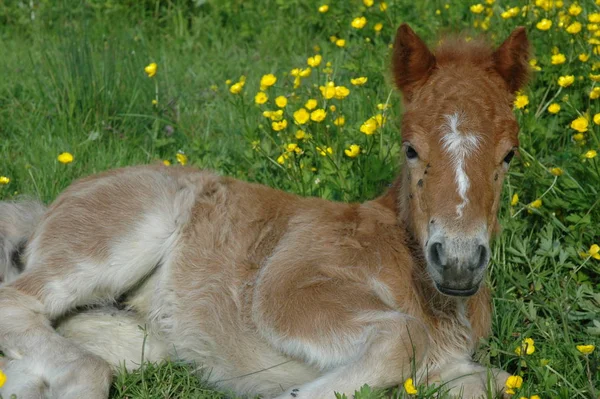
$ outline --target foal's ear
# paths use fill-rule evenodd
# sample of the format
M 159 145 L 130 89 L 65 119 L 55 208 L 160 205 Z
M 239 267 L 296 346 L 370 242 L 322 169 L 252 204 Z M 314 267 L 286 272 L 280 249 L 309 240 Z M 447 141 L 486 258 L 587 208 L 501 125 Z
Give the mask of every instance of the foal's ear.
M 412 90 L 422 84 L 427 80 L 436 64 L 435 58 L 426 45 L 407 24 L 403 24 L 398 28 L 395 40 L 392 59 L 393 74 L 396 85 L 403 93 L 406 100 L 410 101 Z
M 493 54 L 494 68 L 506 82 L 510 92 L 513 93 L 521 89 L 528 79 L 529 71 L 529 43 L 526 32 L 525 27 L 517 27 L 498 49 Z

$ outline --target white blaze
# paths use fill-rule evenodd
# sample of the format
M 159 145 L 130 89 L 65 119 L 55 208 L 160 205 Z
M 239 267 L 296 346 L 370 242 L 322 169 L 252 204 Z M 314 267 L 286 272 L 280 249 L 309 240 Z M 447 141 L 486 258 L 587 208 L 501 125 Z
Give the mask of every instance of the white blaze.
M 470 202 L 467 197 L 467 193 L 470 186 L 469 178 L 465 170 L 465 160 L 469 155 L 478 149 L 479 143 L 478 137 L 472 134 L 464 132 L 458 130 L 460 124 L 458 112 L 453 114 L 445 116 L 446 122 L 443 128 L 447 131 L 441 139 L 442 145 L 445 151 L 450 155 L 455 173 L 455 181 L 457 185 L 457 191 L 462 201 L 456 208 L 458 217 L 462 217 L 463 208 Z

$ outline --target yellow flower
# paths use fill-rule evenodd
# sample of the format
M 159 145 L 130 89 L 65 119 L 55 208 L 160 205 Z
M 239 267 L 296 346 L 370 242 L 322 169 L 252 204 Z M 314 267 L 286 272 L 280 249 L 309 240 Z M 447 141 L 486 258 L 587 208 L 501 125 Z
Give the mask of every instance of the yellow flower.
M 176 155 L 176 160 L 177 158 L 178 163 L 184 166 L 186 165 L 188 161 L 188 157 L 183 153 L 182 152 L 178 152 Z
M 345 122 L 345 118 L 344 116 L 340 116 L 333 121 L 334 125 L 339 126 L 344 126 Z
M 533 69 L 537 71 L 541 71 L 542 68 L 538 65 L 538 60 L 536 59 L 531 59 L 529 62 L 529 63 L 532 68 Z
M 582 133 L 578 133 L 573 135 L 573 140 L 577 142 L 582 142 L 580 141 L 584 140 L 584 135 Z
M 552 25 L 552 21 L 549 20 L 545 18 L 536 24 L 536 28 L 543 31 L 546 31 L 550 29 Z
M 74 158 L 72 154 L 67 152 L 63 152 L 65 153 L 61 153 L 57 158 L 60 163 L 64 164 L 68 164 L 72 162 L 73 162 Z
M 258 104 L 263 104 L 267 102 L 268 100 L 268 96 L 266 93 L 262 92 L 258 92 L 255 96 L 255 103 Z
M 571 128 L 581 133 L 585 133 L 588 129 L 588 125 L 589 123 L 586 117 L 581 116 L 571 122 Z
M 360 147 L 357 145 L 353 144 L 349 146 L 349 149 L 345 149 L 344 151 L 345 155 L 351 158 L 353 158 L 357 157 L 360 153 Z
M 287 120 L 283 119 L 283 120 L 277 122 L 277 121 L 272 122 L 272 129 L 275 131 L 280 131 L 286 128 L 287 126 Z
M 559 167 L 555 167 L 550 169 L 551 174 L 555 176 L 559 176 L 563 175 L 564 171 L 560 168 Z
M 542 205 L 543 204 L 541 199 L 536 199 L 536 200 L 530 203 L 529 206 L 533 208 L 540 208 Z
M 591 91 L 589 95 L 589 98 L 593 100 L 600 98 L 600 87 L 594 87 Z
M 514 101 L 514 106 L 519 109 L 521 109 L 528 105 L 529 104 L 529 100 L 527 95 L 517 95 Z
M 562 87 L 568 87 L 573 84 L 574 80 L 574 76 L 572 75 L 569 75 L 565 76 L 560 76 L 558 80 L 558 85 Z
M 592 244 L 589 249 L 588 254 L 593 257 L 595 257 L 600 254 L 600 246 L 597 244 Z M 596 258 L 596 259 L 600 259 L 600 258 Z
M 374 118 L 370 118 L 361 125 L 360 130 L 363 134 L 370 135 L 374 134 L 378 126 L 376 121 Z
M 331 112 L 335 112 L 337 109 L 337 107 L 336 106 L 332 104 L 332 105 L 329 106 L 329 108 Z
M 506 393 L 509 394 L 513 394 L 515 393 L 514 389 L 519 389 L 522 385 L 523 381 L 522 377 L 512 375 L 507 378 L 505 385 L 506 387 Z
M 312 110 L 316 107 L 318 103 L 316 99 L 309 99 L 305 104 L 305 108 L 309 109 L 307 110 Z
M 585 355 L 591 354 L 594 350 L 595 349 L 595 345 L 591 344 L 589 345 L 577 345 L 576 347 L 579 352 Z
M 351 83 L 356 86 L 364 85 L 368 80 L 368 78 L 366 77 L 357 77 L 359 78 L 351 79 Z
M 311 67 L 317 67 L 321 64 L 322 58 L 322 56 L 318 54 L 316 55 L 307 59 L 307 64 Z
M 583 54 L 579 54 L 578 59 L 582 62 L 587 62 L 590 56 L 589 54 L 581 53 Z
M 567 32 L 571 34 L 576 34 L 580 32 L 582 28 L 582 24 L 579 22 L 574 22 L 567 27 Z
M 280 155 L 277 159 L 277 163 L 282 164 L 286 163 L 285 162 L 286 157 L 287 159 L 287 154 L 285 155 Z
M 592 23 L 600 23 L 600 13 L 593 13 L 588 15 L 588 21 Z
M 0 389 L 5 383 L 7 378 L 6 376 L 2 370 L 0 370 Z
M 287 107 L 286 106 L 288 102 L 287 98 L 284 96 L 278 96 L 275 100 L 276 105 L 281 108 Z
M 229 89 L 232 94 L 238 94 L 242 91 L 243 85 L 242 83 L 238 82 L 236 83 L 231 85 Z
M 593 116 L 593 122 L 598 125 L 600 125 L 600 113 L 598 113 Z
M 418 392 L 413 383 L 413 379 L 412 378 L 408 378 L 404 383 L 403 385 L 405 390 L 408 395 L 416 395 Z
M 528 399 L 541 399 L 539 395 L 533 395 Z
M 333 149 L 330 147 L 328 147 L 322 148 L 318 146 L 317 145 L 316 150 L 321 156 L 327 156 L 327 154 L 331 154 L 333 153 Z
M 381 2 L 379 6 L 380 10 L 380 11 L 385 12 L 387 10 L 388 6 L 386 2 Z
M 577 4 L 573 4 L 569 7 L 568 11 L 570 15 L 575 16 L 579 15 L 582 11 L 582 7 L 581 7 Z
M 286 145 L 286 151 L 289 152 L 297 152 L 297 151 L 299 148 L 297 144 L 295 143 L 290 143 Z
M 600 82 L 600 74 L 591 74 L 591 72 L 588 76 L 592 81 L 596 82 Z
M 558 53 L 560 54 L 553 55 L 551 58 L 551 63 L 554 65 L 558 65 L 562 64 L 566 62 L 566 58 L 564 54 Z
M 312 71 L 313 70 L 309 67 L 306 68 L 301 70 L 300 69 L 299 75 L 300 77 L 305 78 L 310 76 Z
M 335 98 L 340 100 L 343 99 L 349 95 L 350 93 L 349 89 L 344 86 L 338 86 L 336 87 L 335 88 Z
M 151 63 L 144 68 L 144 70 L 147 75 L 147 76 L 151 78 L 155 76 L 157 72 L 157 64 L 153 62 L 154 63 Z
M 374 3 L 374 0 L 363 0 L 363 4 L 367 7 L 371 7 Z
M 316 111 L 311 112 L 310 117 L 311 120 L 316 122 L 320 122 L 324 120 L 326 116 L 326 114 L 325 110 L 321 109 L 314 110 Z
M 337 39 L 335 42 L 336 46 L 341 47 L 345 47 L 346 41 L 343 39 Z
M 512 197 L 511 202 L 511 206 L 514 206 L 518 204 L 519 200 L 518 194 L 515 193 Z
M 548 108 L 547 107 L 549 113 L 555 114 L 559 112 L 561 108 L 559 104 L 555 103 L 553 103 L 549 105 Z
M 277 79 L 273 74 L 267 74 L 262 76 L 260 83 L 260 87 L 263 91 L 272 86 L 276 83 Z
M 168 160 L 163 160 L 162 162 L 164 166 L 170 166 L 171 164 L 172 163 Z
M 9 178 L 5 176 L 0 176 L 0 185 L 8 185 L 6 184 L 10 183 L 10 178 Z
M 151 103 L 153 104 L 151 105 L 157 105 L 158 103 L 159 102 L 155 99 L 152 99 Z
M 306 133 L 302 130 L 297 130 L 295 134 L 296 139 L 301 140 L 305 138 L 306 137 Z
M 232 82 L 231 79 L 227 79 L 225 82 L 225 84 L 229 86 Z
M 302 125 L 303 124 L 307 123 L 310 117 L 310 116 L 309 112 L 305 109 L 304 108 L 300 108 L 300 109 L 294 112 L 293 115 L 295 122 Z
M 484 6 L 481 4 L 470 5 L 470 10 L 472 13 L 479 14 L 483 12 L 484 10 Z
M 388 109 L 390 105 L 386 103 L 379 103 L 378 102 L 377 107 L 380 110 L 384 110 Z
M 329 99 L 333 98 L 336 94 L 336 90 L 335 86 L 333 82 L 328 82 L 326 86 L 320 86 L 319 88 L 322 94 L 325 99 Z
M 520 346 L 515 349 L 515 353 L 520 356 L 524 350 L 526 355 L 530 355 L 534 353 L 535 351 L 534 340 L 531 338 L 526 338 L 522 341 L 521 346 Z
M 319 12 L 321 13 L 325 13 L 329 10 L 329 6 L 327 5 L 321 5 L 318 9 Z
M 366 25 L 367 21 L 365 17 L 363 16 L 355 18 L 351 23 L 351 26 L 356 29 L 361 29 Z
M 600 29 L 600 26 L 597 24 L 588 24 L 587 27 L 588 30 L 592 32 L 596 31 Z
M 597 151 L 595 150 L 588 150 L 584 155 L 584 157 L 588 159 L 592 159 L 596 157 L 597 155 Z

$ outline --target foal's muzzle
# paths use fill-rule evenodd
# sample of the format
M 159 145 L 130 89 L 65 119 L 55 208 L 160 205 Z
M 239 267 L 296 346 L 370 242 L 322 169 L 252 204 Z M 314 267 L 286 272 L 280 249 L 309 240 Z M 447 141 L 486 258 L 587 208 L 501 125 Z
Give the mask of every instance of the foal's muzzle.
M 472 236 L 454 237 L 448 237 L 442 230 L 433 233 L 427 243 L 425 251 L 427 263 L 427 268 L 438 290 L 445 295 L 454 296 L 470 296 L 477 292 L 485 274 L 490 255 L 490 251 L 488 239 L 483 233 Z

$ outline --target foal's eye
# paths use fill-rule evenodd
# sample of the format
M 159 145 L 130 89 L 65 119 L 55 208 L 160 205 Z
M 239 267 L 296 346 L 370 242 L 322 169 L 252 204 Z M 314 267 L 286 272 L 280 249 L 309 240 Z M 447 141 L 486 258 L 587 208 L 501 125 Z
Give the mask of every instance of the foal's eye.
M 513 158 L 515 154 L 515 151 L 513 150 L 511 150 L 505 157 L 503 161 L 505 163 L 508 165 L 511 161 Z
M 418 154 L 414 148 L 412 146 L 408 145 L 405 148 L 406 158 L 410 160 L 413 160 L 418 158 Z

